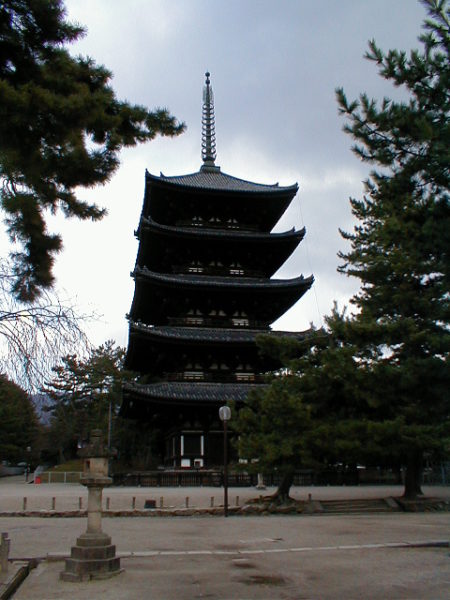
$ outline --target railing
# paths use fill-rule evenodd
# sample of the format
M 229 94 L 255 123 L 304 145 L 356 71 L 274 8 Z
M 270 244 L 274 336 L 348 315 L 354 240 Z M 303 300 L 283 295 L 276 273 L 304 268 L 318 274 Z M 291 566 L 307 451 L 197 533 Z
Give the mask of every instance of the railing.
M 223 485 L 223 475 L 220 469 L 188 469 L 180 470 L 135 471 L 126 473 L 114 473 L 113 478 L 114 485 L 123 486 L 164 487 L 219 487 Z M 297 486 L 350 485 L 399 485 L 404 483 L 404 472 L 395 472 L 390 470 L 368 469 L 353 471 L 344 471 L 328 470 L 317 472 L 307 469 L 295 472 L 293 485 Z M 79 483 L 82 472 L 45 471 L 37 475 L 42 483 Z M 233 471 L 228 474 L 229 487 L 253 487 L 258 484 L 257 474 L 238 471 Z M 423 485 L 450 485 L 450 479 L 442 471 L 442 467 L 432 472 L 425 471 L 423 478 Z M 281 475 L 277 472 L 264 475 L 264 484 L 269 487 L 278 486 L 281 481 Z
M 80 479 L 83 474 L 82 472 L 60 471 L 45 471 L 36 475 L 35 481 L 36 483 L 36 478 L 39 478 L 41 483 L 79 483 Z
M 196 274 L 210 276 L 222 276 L 226 277 L 230 276 L 239 278 L 240 277 L 257 277 L 259 278 L 264 277 L 263 271 L 254 269 L 249 269 L 227 266 L 218 267 L 206 266 L 193 266 L 189 264 L 174 266 L 172 271 L 177 274 Z
M 187 470 L 185 471 L 147 471 L 127 473 L 115 473 L 113 476 L 113 484 L 120 486 L 163 487 L 196 487 L 207 486 L 218 487 L 222 485 L 222 474 L 220 471 L 200 470 Z
M 168 471 L 147 471 L 128 473 L 115 473 L 113 476 L 114 485 L 125 486 L 158 487 L 219 487 L 223 485 L 223 474 L 221 470 L 178 470 Z M 256 486 L 258 482 L 258 475 L 242 472 L 232 472 L 228 474 L 228 485 L 231 487 L 252 487 Z M 294 485 L 313 485 L 313 473 L 309 471 L 302 471 L 295 474 L 294 481 Z M 265 486 L 277 486 L 281 481 L 281 476 L 275 473 L 264 477 Z
M 450 461 L 439 464 L 441 465 L 436 465 L 431 468 L 425 468 L 423 475 L 423 485 L 450 485 Z
M 266 382 L 266 377 L 265 375 L 250 373 L 236 373 L 226 374 L 218 372 L 216 373 L 197 371 L 193 371 L 188 373 L 183 372 L 171 373 L 165 373 L 164 378 L 168 381 L 199 381 L 206 382 L 229 383 L 243 382 L 250 383 L 262 383 Z
M 196 326 L 222 328 L 241 328 L 262 329 L 261 333 L 267 333 L 267 330 L 269 323 L 261 321 L 247 319 L 243 317 L 227 318 L 214 318 L 192 315 L 194 316 L 176 317 L 168 317 L 169 324 L 173 326 Z
M 258 232 L 261 230 L 256 226 L 245 223 L 229 223 L 225 220 L 215 221 L 212 222 L 208 220 L 195 221 L 189 220 L 180 220 L 176 222 L 175 226 L 182 227 L 191 228 L 195 229 L 196 228 L 208 229 L 233 231 L 248 232 Z

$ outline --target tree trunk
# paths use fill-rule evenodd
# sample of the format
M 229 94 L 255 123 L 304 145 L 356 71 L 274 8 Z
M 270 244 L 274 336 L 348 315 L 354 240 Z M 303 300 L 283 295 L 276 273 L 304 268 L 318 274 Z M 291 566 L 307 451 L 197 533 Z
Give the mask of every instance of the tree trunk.
M 281 503 L 286 502 L 290 500 L 289 492 L 291 487 L 293 483 L 295 473 L 293 469 L 288 469 L 290 470 L 284 472 L 282 479 L 280 483 L 276 492 L 273 497 L 275 499 Z
M 411 454 L 408 458 L 406 466 L 405 485 L 403 497 L 406 498 L 415 498 L 423 493 L 421 489 L 422 471 L 423 468 L 422 453 L 416 452 Z

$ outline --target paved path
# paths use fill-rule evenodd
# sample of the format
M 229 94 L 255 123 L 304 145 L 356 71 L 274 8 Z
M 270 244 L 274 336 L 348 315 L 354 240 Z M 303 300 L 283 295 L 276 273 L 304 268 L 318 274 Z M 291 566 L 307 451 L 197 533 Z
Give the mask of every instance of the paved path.
M 389 513 L 372 515 L 236 517 L 147 518 L 143 517 L 103 519 L 103 529 L 112 536 L 125 571 L 110 580 L 76 584 L 59 581 L 59 573 L 63 568 L 62 556 L 67 555 L 77 536 L 86 529 L 85 518 L 0 518 L 0 531 L 8 531 L 11 538 L 11 558 L 41 557 L 55 560 L 44 560 L 31 573 L 14 597 L 18 600 L 118 600 L 191 600 L 196 598 L 257 600 L 344 599 L 395 600 L 399 599 L 448 600 L 450 585 L 450 549 L 434 544 L 449 540 L 450 513 Z M 29 505 L 48 509 L 53 496 L 62 508 L 77 508 L 79 496 L 86 497 L 84 488 L 75 484 L 27 485 L 21 480 L 0 481 L 0 510 L 21 508 L 22 497 L 26 493 Z M 222 501 L 221 488 L 111 488 L 104 493 L 111 498 L 111 508 L 129 508 L 132 496 L 137 497 L 137 506 L 146 499 L 165 497 L 165 505 L 184 506 L 186 496 L 190 496 L 191 505 L 208 506 L 213 495 L 217 504 Z M 331 499 L 399 496 L 403 490 L 398 486 L 360 487 L 293 488 L 295 498 Z M 231 503 L 238 494 L 241 501 L 261 493 L 253 488 L 235 488 L 230 491 Z M 424 488 L 428 496 L 450 498 L 450 487 Z
M 86 507 L 87 491 L 85 487 L 79 484 L 26 484 L 23 477 L 0 478 L 0 511 L 22 510 L 24 497 L 27 497 L 27 510 L 50 510 L 52 506 L 52 499 L 55 498 L 56 510 L 77 510 L 79 505 L 79 498 L 82 498 L 83 507 Z M 111 510 L 131 509 L 133 496 L 136 500 L 136 508 L 143 508 L 146 499 L 155 499 L 159 508 L 162 497 L 164 507 L 182 508 L 186 506 L 186 498 L 189 498 L 189 507 L 210 507 L 212 497 L 214 505 L 218 506 L 223 503 L 223 489 L 216 487 L 181 487 L 173 488 L 119 487 L 109 487 L 103 491 L 104 505 L 109 497 Z M 382 498 L 401 496 L 403 491 L 402 486 L 343 486 L 301 487 L 293 486 L 290 493 L 294 498 L 307 500 L 309 494 L 316 500 L 364 498 Z M 268 488 L 263 491 L 251 487 L 247 488 L 229 488 L 229 505 L 235 505 L 237 500 L 241 505 L 248 499 L 257 497 L 261 494 L 268 495 L 274 492 L 276 488 Z M 424 486 L 423 491 L 428 496 L 450 499 L 450 486 Z
M 433 542 L 449 540 L 449 513 L 415 514 L 394 513 L 363 516 L 237 517 L 207 517 L 151 519 L 141 518 L 104 519 L 104 530 L 110 534 L 122 559 L 125 572 L 107 581 L 73 584 L 58 581 L 59 573 L 63 568 L 63 562 L 43 562 L 30 575 L 15 596 L 17 600 L 105 599 L 154 600 L 191 600 L 195 598 L 264 600 L 313 598 L 328 599 L 447 599 L 450 582 L 449 547 L 432 547 Z M 82 519 L 1 518 L 0 529 L 8 528 L 12 541 L 11 556 L 42 556 L 47 553 L 55 559 L 66 553 L 85 526 Z M 415 547 L 417 542 L 431 546 L 422 548 Z

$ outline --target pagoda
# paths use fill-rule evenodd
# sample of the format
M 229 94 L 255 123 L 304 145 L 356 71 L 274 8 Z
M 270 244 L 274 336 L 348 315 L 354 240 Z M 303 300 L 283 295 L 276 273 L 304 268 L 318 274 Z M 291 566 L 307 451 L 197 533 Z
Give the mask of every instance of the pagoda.
M 202 166 L 197 173 L 178 176 L 154 176 L 146 171 L 143 207 L 136 235 L 139 245 L 134 271 L 135 291 L 129 315 L 129 340 L 125 363 L 127 368 L 140 374 L 139 383 L 126 384 L 123 391 L 122 416 L 146 421 L 160 433 L 160 463 L 169 468 L 203 468 L 221 464 L 223 443 L 218 408 L 229 401 L 242 405 L 251 389 L 265 385 L 265 374 L 278 367 L 273 360 L 260 354 L 256 341 L 257 335 L 291 336 L 300 338 L 305 334 L 272 330 L 269 326 L 294 304 L 312 285 L 313 278 L 276 279 L 272 277 L 298 246 L 305 234 L 305 229 L 270 233 L 297 193 L 297 184 L 286 187 L 254 183 L 225 174 L 216 163 L 214 103 L 210 77 L 207 72 L 203 95 L 202 130 Z

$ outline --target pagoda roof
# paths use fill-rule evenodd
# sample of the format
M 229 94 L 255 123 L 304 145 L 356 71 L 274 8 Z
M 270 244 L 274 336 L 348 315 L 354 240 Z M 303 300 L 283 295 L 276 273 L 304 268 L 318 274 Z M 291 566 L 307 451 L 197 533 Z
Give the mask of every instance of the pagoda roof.
M 277 183 L 273 184 L 261 184 L 241 179 L 227 174 L 220 171 L 219 167 L 215 167 L 211 169 L 202 168 L 197 172 L 189 174 L 176 176 L 166 176 L 161 172 L 159 177 L 146 172 L 146 177 L 147 181 L 160 182 L 179 187 L 187 188 L 191 188 L 195 190 L 207 190 L 225 192 L 238 192 L 288 194 L 296 195 L 298 189 L 298 185 L 294 184 L 290 186 L 281 186 Z
M 298 277 L 289 279 L 270 279 L 262 277 L 210 276 L 205 276 L 193 274 L 164 274 L 151 271 L 145 267 L 136 266 L 132 276 L 137 277 L 142 277 L 150 281 L 152 280 L 166 284 L 178 286 L 183 285 L 190 287 L 221 287 L 231 289 L 265 289 L 269 290 L 303 287 L 307 289 L 311 286 L 314 280 L 313 276 L 306 278 L 302 275 Z
M 309 331 L 299 332 L 295 332 L 264 329 L 227 328 L 211 327 L 202 327 L 154 326 L 132 321 L 130 324 L 130 332 L 142 333 L 152 338 L 182 341 L 216 342 L 223 343 L 254 343 L 257 336 L 262 335 L 267 335 L 277 337 L 287 337 L 302 340 Z
M 132 274 L 136 283 L 134 296 L 130 312 L 131 319 L 157 325 L 167 325 L 169 317 L 179 317 L 183 312 L 181 308 L 189 302 L 202 305 L 207 297 L 214 297 L 213 303 L 222 307 L 235 305 L 249 315 L 250 320 L 272 323 L 294 304 L 311 286 L 314 280 L 312 276 L 306 278 L 302 276 L 291 279 L 271 279 L 263 277 L 227 276 L 188 274 L 157 273 L 145 267 L 136 266 Z M 205 308 L 199 307 L 204 313 Z
M 290 239 L 302 240 L 305 234 L 305 227 L 297 231 L 294 227 L 287 231 L 270 233 L 269 232 L 241 231 L 236 229 L 214 228 L 208 228 L 207 224 L 201 227 L 194 227 L 172 226 L 161 224 L 151 218 L 141 217 L 140 226 L 154 230 L 163 233 L 192 238 L 203 237 L 217 239 L 228 239 L 231 241 L 244 240 L 259 242 L 263 241 L 272 242 L 273 240 Z
M 229 263 L 245 261 L 241 268 L 249 275 L 258 275 L 270 278 L 296 249 L 305 235 L 305 229 L 297 230 L 293 229 L 278 233 L 260 232 L 230 228 L 216 228 L 205 226 L 180 226 L 161 224 L 151 218 L 141 217 L 137 235 L 140 241 L 136 263 L 158 272 L 172 272 L 174 265 L 183 265 L 193 261 L 206 261 L 204 267 L 213 259 Z
M 215 383 L 193 382 L 161 382 L 148 384 L 129 383 L 123 384 L 124 395 L 129 396 L 138 396 L 151 402 L 176 404 L 193 403 L 216 403 L 229 401 L 244 402 L 247 398 L 250 391 L 257 389 L 265 389 L 269 386 L 265 384 L 233 383 Z

